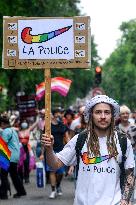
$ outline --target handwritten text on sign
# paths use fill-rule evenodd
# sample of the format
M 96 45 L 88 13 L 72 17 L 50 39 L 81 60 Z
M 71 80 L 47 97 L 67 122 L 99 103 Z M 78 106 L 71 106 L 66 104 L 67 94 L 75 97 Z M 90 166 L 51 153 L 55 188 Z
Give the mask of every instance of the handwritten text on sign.
M 19 20 L 18 23 L 18 35 L 19 55 L 19 59 L 74 59 L 74 42 L 73 19 L 42 19 L 38 19 L 34 20 Z

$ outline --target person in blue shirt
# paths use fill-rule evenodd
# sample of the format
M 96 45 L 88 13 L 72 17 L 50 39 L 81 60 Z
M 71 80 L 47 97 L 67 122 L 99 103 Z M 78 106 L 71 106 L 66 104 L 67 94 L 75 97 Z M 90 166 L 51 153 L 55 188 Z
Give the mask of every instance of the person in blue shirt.
M 5 116 L 1 116 L 0 119 L 0 128 L 2 128 L 1 136 L 6 143 L 7 143 L 8 147 L 11 152 L 10 166 L 7 172 L 6 170 L 5 170 L 1 168 L 1 178 L 0 195 L 0 199 L 8 199 L 9 182 L 8 181 L 8 173 L 9 173 L 14 186 L 17 193 L 13 195 L 13 198 L 18 198 L 22 196 L 26 195 L 26 192 L 22 182 L 18 174 L 17 167 L 20 155 L 20 148 L 18 135 L 14 128 L 11 128 L 10 126 L 9 119 Z

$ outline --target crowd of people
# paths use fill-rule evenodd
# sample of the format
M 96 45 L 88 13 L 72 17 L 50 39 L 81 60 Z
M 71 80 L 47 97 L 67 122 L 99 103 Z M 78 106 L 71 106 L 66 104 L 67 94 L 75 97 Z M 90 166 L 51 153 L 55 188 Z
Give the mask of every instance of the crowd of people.
M 133 193 L 135 181 L 136 169 L 134 169 L 136 160 L 136 111 L 132 113 L 126 105 L 119 106 L 116 101 L 104 95 L 97 95 L 85 104 L 81 106 L 79 106 L 77 110 L 69 109 L 65 110 L 61 108 L 52 109 L 51 120 L 51 136 L 45 136 L 45 123 L 44 119 L 45 115 L 45 109 L 38 110 L 36 118 L 34 118 L 33 122 L 29 121 L 29 118 L 25 119 L 20 118 L 19 112 L 15 111 L 11 113 L 7 112 L 1 113 L 0 120 L 0 135 L 7 144 L 11 151 L 10 166 L 8 170 L 5 170 L 0 166 L 0 199 L 8 199 L 8 195 L 10 188 L 9 175 L 17 193 L 12 196 L 15 198 L 19 198 L 26 195 L 25 184 L 30 183 L 30 174 L 31 170 L 36 168 L 36 161 L 39 160 L 43 161 L 45 166 L 47 181 L 51 187 L 50 199 L 54 199 L 63 194 L 63 188 L 61 184 L 64 175 L 71 175 L 74 177 L 75 185 L 75 196 L 74 205 L 103 205 L 106 201 L 106 205 L 128 205 L 133 204 L 134 198 L 134 194 Z M 125 141 L 120 142 L 120 138 L 126 138 L 126 148 L 124 155 L 121 147 L 125 147 Z M 120 183 L 121 179 L 119 175 L 124 175 L 123 183 L 121 187 Z M 121 172 L 124 168 L 125 172 Z

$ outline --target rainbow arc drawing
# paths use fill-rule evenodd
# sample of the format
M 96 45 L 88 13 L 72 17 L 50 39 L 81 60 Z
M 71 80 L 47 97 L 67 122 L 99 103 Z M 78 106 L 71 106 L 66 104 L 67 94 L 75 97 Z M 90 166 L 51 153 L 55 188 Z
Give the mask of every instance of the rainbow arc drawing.
M 30 27 L 26 27 L 22 30 L 21 34 L 21 38 L 24 43 L 29 44 L 36 43 L 40 43 L 48 41 L 68 31 L 72 26 L 71 24 L 70 26 L 64 27 L 57 30 L 51 31 L 47 33 L 37 34 L 38 35 L 33 35 L 30 33 L 32 30 L 32 28 Z

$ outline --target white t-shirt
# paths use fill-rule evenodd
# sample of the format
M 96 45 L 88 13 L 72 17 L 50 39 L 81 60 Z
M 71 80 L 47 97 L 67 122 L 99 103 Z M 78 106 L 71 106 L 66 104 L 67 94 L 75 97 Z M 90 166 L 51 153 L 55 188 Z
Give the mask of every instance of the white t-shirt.
M 107 139 L 107 137 L 100 137 L 99 139 L 101 158 L 97 158 L 89 157 L 89 162 L 87 159 L 87 147 L 86 142 L 82 149 L 82 159 L 80 159 L 80 163 L 79 167 L 78 176 L 75 195 L 74 205 L 118 205 L 121 199 L 120 178 L 120 170 L 119 166 L 117 162 L 121 162 L 122 160 L 122 154 L 119 142 L 118 140 L 118 136 L 116 136 L 118 154 L 117 161 L 114 158 L 109 159 L 109 157 L 106 143 Z M 78 135 L 75 135 L 64 148 L 62 151 L 57 154 L 58 157 L 64 164 L 68 166 L 72 165 L 76 165 L 76 154 L 75 147 Z M 127 138 L 127 147 L 126 156 L 127 158 L 125 162 L 125 169 L 131 168 L 135 167 L 134 158 L 132 147 L 130 142 Z

